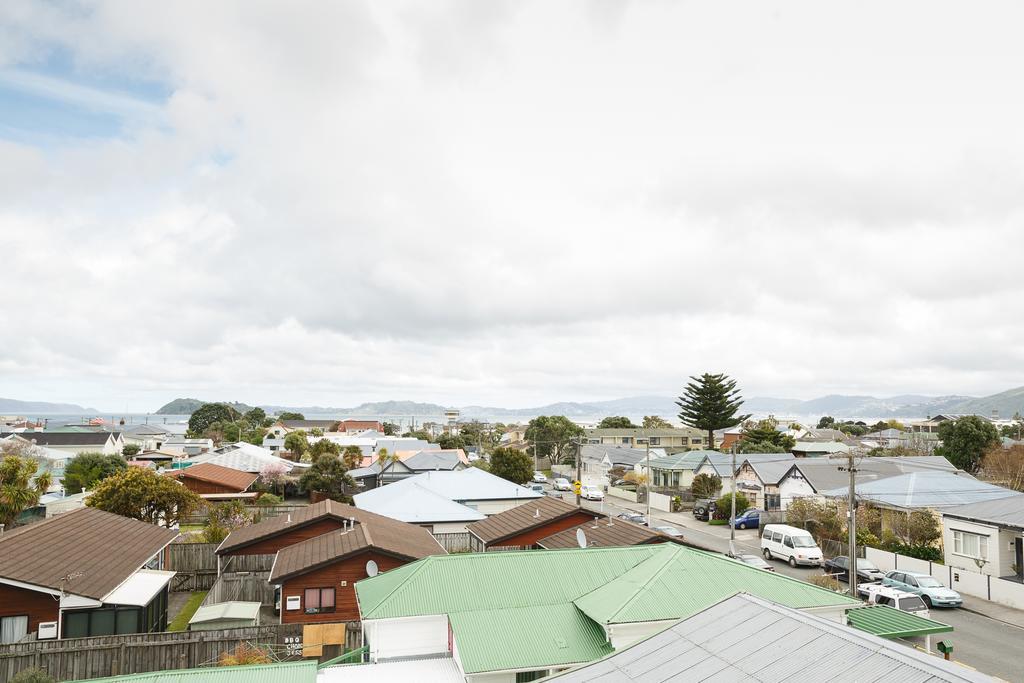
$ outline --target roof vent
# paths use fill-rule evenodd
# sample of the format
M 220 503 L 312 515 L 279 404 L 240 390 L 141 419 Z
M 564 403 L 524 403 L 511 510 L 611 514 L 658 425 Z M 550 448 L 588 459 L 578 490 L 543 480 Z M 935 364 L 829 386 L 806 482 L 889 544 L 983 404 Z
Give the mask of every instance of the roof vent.
M 291 515 L 289 512 L 287 515 L 286 521 L 287 523 L 291 523 L 292 519 L 291 520 Z
M 538 518 L 540 517 L 540 513 L 539 508 L 536 508 L 533 516 L 534 518 Z

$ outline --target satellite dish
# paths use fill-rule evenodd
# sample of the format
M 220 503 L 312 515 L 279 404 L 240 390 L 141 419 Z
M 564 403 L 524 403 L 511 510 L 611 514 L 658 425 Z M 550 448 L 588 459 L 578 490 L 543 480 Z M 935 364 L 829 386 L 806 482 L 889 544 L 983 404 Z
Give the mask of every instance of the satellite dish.
M 379 569 L 377 563 L 373 560 L 369 560 L 366 564 L 366 572 L 369 577 L 374 577 L 379 573 Z
M 585 532 L 581 529 L 577 529 L 576 534 L 576 539 L 578 544 L 580 548 L 587 548 L 587 540 Z

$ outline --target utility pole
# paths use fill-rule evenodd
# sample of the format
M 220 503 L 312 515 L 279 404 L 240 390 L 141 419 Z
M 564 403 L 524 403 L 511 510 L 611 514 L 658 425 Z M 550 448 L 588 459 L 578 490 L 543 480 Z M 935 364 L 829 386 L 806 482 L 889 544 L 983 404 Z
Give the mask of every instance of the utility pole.
M 730 555 L 735 557 L 735 548 L 734 543 L 735 539 L 736 493 L 736 447 L 735 443 L 731 448 L 731 497 L 730 528 Z
M 854 462 L 854 453 L 852 449 L 848 454 L 848 463 L 847 468 L 849 476 L 848 511 L 848 554 L 849 566 L 848 573 L 851 598 L 858 598 L 857 587 L 856 530 L 856 522 L 855 515 L 856 511 L 855 476 L 857 469 Z
M 645 472 L 646 482 L 645 487 L 646 497 L 646 517 L 649 527 L 651 523 L 650 481 L 651 476 L 650 471 L 650 446 L 649 441 L 650 437 L 648 435 L 646 445 Z
M 576 440 L 576 482 L 578 482 L 580 486 L 573 487 L 576 489 L 576 503 L 577 507 L 581 507 L 581 488 L 582 484 L 581 473 L 581 447 L 579 437 Z

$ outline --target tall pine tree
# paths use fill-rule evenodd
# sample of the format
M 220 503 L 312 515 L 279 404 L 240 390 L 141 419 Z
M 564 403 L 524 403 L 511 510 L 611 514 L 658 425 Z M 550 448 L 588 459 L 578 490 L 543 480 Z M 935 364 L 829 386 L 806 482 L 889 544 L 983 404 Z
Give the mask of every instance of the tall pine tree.
M 714 448 L 714 431 L 735 426 L 747 420 L 751 415 L 736 415 L 744 401 L 736 386 L 736 381 L 723 374 L 713 374 L 705 373 L 699 377 L 691 377 L 682 395 L 676 403 L 680 408 L 679 418 L 685 425 L 706 431 L 708 436 L 708 448 Z

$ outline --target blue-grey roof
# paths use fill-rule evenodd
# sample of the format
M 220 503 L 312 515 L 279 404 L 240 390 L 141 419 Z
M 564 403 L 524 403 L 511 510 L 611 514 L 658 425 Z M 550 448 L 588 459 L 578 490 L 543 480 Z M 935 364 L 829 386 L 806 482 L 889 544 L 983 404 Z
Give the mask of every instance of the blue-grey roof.
M 972 503 L 943 510 L 942 515 L 989 523 L 997 525 L 1024 529 L 1024 493 L 981 502 Z
M 622 465 L 631 467 L 644 460 L 647 456 L 646 449 L 641 449 L 608 444 L 586 444 L 581 446 L 581 458 L 585 460 L 601 460 L 607 457 L 613 465 Z M 656 459 L 652 457 L 652 463 Z
M 454 470 L 463 462 L 459 455 L 458 450 L 424 450 L 402 461 L 404 465 L 413 471 L 448 470 Z
M 807 681 L 895 683 L 988 683 L 997 680 L 968 668 L 815 615 L 741 593 L 724 600 L 632 646 L 617 651 L 597 661 L 550 678 L 558 683 L 646 683 L 679 682 L 728 683 L 747 681 L 803 683 Z
M 937 471 L 919 471 L 884 478 L 857 485 L 856 493 L 859 499 L 886 506 L 913 509 L 927 508 L 932 509 L 941 509 L 1021 495 L 1014 491 L 949 472 Z M 827 497 L 845 497 L 848 492 L 845 486 L 821 492 Z

